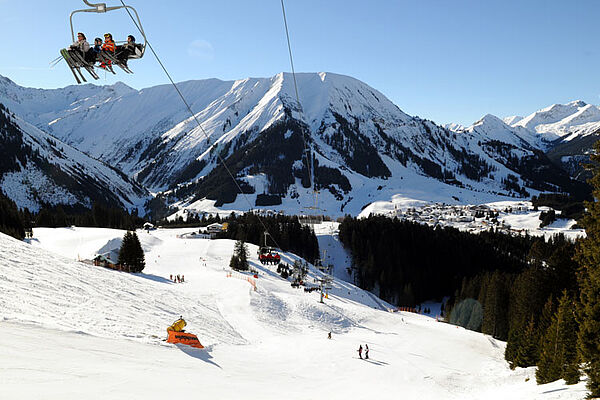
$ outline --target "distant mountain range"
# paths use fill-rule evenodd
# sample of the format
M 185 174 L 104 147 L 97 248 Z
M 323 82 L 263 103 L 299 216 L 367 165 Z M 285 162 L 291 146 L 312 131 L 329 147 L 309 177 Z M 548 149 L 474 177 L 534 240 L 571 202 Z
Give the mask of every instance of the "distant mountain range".
M 594 143 L 600 138 L 600 107 L 578 100 L 563 104 L 555 104 L 535 112 L 525 117 L 517 116 L 506 117 L 502 120 L 511 128 L 503 127 L 504 130 L 512 129 L 518 134 L 540 149 L 546 151 L 551 161 L 565 170 L 573 177 L 581 181 L 586 181 L 590 176 L 588 172 L 583 170 L 583 164 L 587 163 Z
M 182 82 L 178 85 L 202 126 L 201 130 L 170 85 L 157 86 L 138 91 L 120 83 L 110 86 L 81 85 L 52 90 L 24 88 L 0 76 L 0 102 L 19 117 L 55 138 L 122 171 L 169 203 L 200 212 L 210 204 L 225 209 L 245 209 L 262 206 L 299 214 L 315 204 L 307 172 L 305 147 L 312 148 L 315 187 L 319 190 L 318 209 L 329 215 L 358 214 L 368 203 L 401 194 L 424 200 L 455 202 L 489 201 L 504 197 L 527 197 L 541 191 L 585 192 L 584 185 L 570 179 L 571 169 L 558 167 L 549 157 L 563 161 L 566 156 L 549 153 L 563 143 L 594 134 L 595 113 L 600 113 L 597 107 L 578 102 L 552 106 L 525 118 L 515 117 L 503 120 L 488 114 L 470 127 L 452 126 L 446 128 L 424 119 L 407 115 L 378 91 L 353 78 L 330 73 L 297 73 L 300 103 L 296 101 L 291 74 L 281 73 L 269 78 L 251 78 L 235 81 L 206 80 Z M 237 197 L 238 186 L 247 194 Z M 224 159 L 229 171 L 223 168 L 220 159 Z

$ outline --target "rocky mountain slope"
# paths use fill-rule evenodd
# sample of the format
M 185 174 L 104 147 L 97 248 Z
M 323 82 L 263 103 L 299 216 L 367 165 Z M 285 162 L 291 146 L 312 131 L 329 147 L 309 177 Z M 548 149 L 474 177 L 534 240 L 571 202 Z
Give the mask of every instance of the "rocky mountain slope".
M 511 127 L 504 127 L 505 130 L 512 130 L 534 146 L 546 152 L 551 161 L 564 170 L 572 177 L 581 181 L 587 180 L 590 176 L 583 168 L 583 164 L 587 163 L 594 143 L 600 138 L 600 107 L 588 104 L 580 100 L 576 100 L 565 104 L 555 104 L 537 111 L 525 117 L 513 116 L 504 118 L 504 122 Z
M 208 80 L 183 82 L 178 85 L 194 112 L 194 119 L 169 84 L 136 91 L 123 84 L 101 87 L 88 85 L 52 90 L 22 88 L 5 78 L 0 79 L 0 100 L 31 123 L 92 156 L 107 161 L 155 192 L 163 191 L 165 199 L 184 207 L 208 197 L 218 206 L 229 204 L 232 208 L 279 207 L 294 212 L 315 204 L 309 182 L 313 179 L 323 208 L 332 214 L 357 213 L 369 202 L 420 188 L 426 188 L 419 196 L 425 198 L 444 193 L 440 200 L 472 202 L 506 196 L 526 197 L 537 191 L 574 190 L 566 174 L 555 168 L 540 149 L 545 142 L 526 127 L 510 127 L 500 134 L 497 125 L 509 126 L 487 115 L 478 126 L 452 131 L 420 118 L 407 115 L 378 91 L 353 78 L 330 73 L 297 74 L 300 104 L 296 101 L 292 75 L 281 73 L 269 78 L 251 78 L 235 81 Z M 247 203 L 236 196 L 240 189 L 247 194 Z M 314 172 L 308 173 L 307 158 Z M 313 149 L 308 158 L 306 149 Z
M 22 120 L 0 104 L 0 149 L 3 156 L 0 165 L 0 185 L 3 192 L 20 206 L 36 211 L 43 205 L 65 205 L 69 206 L 82 205 L 89 207 L 96 201 L 107 205 L 130 208 L 141 207 L 150 195 L 145 189 L 118 170 L 88 156 Z

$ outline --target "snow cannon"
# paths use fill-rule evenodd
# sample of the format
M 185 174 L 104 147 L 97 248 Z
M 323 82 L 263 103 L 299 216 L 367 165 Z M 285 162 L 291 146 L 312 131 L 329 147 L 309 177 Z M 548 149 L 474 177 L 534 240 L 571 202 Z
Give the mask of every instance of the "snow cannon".
M 179 343 L 202 349 L 204 347 L 199 341 L 196 335 L 190 333 L 173 331 L 168 331 L 168 335 L 167 342 L 175 344 Z
M 179 332 L 183 332 L 184 330 L 183 328 L 187 325 L 184 319 L 180 317 L 179 319 L 175 321 L 172 325 L 167 328 L 167 332 L 172 332 L 170 331 Z
M 184 319 L 180 317 L 180 318 L 167 328 L 168 335 L 167 342 L 175 344 L 179 343 L 191 346 L 197 348 L 204 348 L 199 341 L 196 335 L 186 332 L 182 329 L 187 325 Z

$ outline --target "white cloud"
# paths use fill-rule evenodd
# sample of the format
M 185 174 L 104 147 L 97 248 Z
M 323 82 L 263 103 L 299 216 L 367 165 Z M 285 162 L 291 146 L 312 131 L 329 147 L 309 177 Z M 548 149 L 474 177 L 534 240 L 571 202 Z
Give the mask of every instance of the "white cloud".
M 189 56 L 201 59 L 205 61 L 212 61 L 214 58 L 214 51 L 213 47 L 211 43 L 207 41 L 202 39 L 198 39 L 190 43 L 188 47 L 188 54 Z

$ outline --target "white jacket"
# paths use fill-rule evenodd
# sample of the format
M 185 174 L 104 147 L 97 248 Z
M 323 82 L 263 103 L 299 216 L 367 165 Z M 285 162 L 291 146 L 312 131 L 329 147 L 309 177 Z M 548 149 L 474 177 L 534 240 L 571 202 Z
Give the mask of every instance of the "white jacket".
M 82 40 L 79 40 L 73 43 L 70 47 L 72 49 L 76 49 L 80 50 L 83 54 L 87 53 L 88 50 L 89 52 L 90 46 L 86 39 Z

